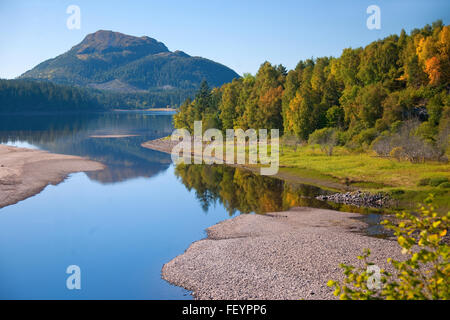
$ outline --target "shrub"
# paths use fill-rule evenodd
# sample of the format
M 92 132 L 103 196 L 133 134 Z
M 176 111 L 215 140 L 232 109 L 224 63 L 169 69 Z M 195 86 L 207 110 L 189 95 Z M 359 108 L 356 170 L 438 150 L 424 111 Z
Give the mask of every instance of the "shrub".
M 405 153 L 403 148 L 401 147 L 395 147 L 390 151 L 389 156 L 398 160 L 399 161 L 405 157 Z
M 389 127 L 385 120 L 381 119 L 378 119 L 375 124 L 375 128 L 378 132 L 382 132 L 383 131 L 388 130 Z
M 439 128 L 439 132 L 436 139 L 436 144 L 439 151 L 440 157 L 439 161 L 448 162 L 448 160 L 445 154 L 449 148 L 450 146 L 450 118 L 446 118 L 448 119 L 442 120 Z M 450 107 L 446 108 L 448 109 L 450 113 Z
M 364 254 L 357 258 L 365 262 L 365 268 L 359 268 L 349 265 L 341 264 L 345 277 L 343 282 L 330 280 L 327 285 L 335 288 L 334 295 L 343 300 L 352 299 L 366 300 L 371 299 L 406 300 L 446 300 L 450 299 L 450 279 L 449 246 L 444 240 L 449 227 L 450 212 L 445 215 L 441 216 L 436 213 L 432 204 L 432 196 L 426 200 L 426 205 L 420 208 L 420 213 L 416 215 L 409 213 L 397 213 L 398 225 L 388 221 L 383 222 L 389 229 L 393 230 L 402 251 L 408 257 L 403 261 L 396 261 L 392 259 L 387 259 L 395 271 L 395 275 L 384 270 L 380 270 L 380 289 L 375 288 L 370 281 L 373 280 L 373 272 L 371 268 L 374 264 L 368 261 L 370 254 L 370 250 L 366 250 Z
M 334 148 L 337 144 L 337 139 L 336 130 L 331 128 L 322 128 L 324 129 L 319 129 L 313 132 L 309 137 L 308 143 L 311 144 L 319 144 L 321 148 L 322 151 L 331 156 Z
M 375 138 L 377 137 L 378 133 L 376 129 L 374 128 L 370 128 L 368 129 L 362 130 L 359 134 L 354 137 L 353 138 L 353 139 L 359 146 L 370 145 Z
M 450 187 L 450 182 L 443 182 L 445 183 L 441 183 L 439 186 L 439 188 L 445 189 L 449 189 Z
M 372 149 L 379 155 L 384 157 L 388 157 L 392 148 L 391 145 L 391 137 L 387 134 L 383 133 L 375 139 L 372 143 Z
M 392 123 L 391 128 L 391 132 L 396 133 L 398 133 L 400 129 L 402 126 L 403 122 L 401 121 L 394 121 L 396 122 Z
M 396 133 L 392 133 L 389 135 L 383 135 L 383 138 L 377 139 L 372 145 L 372 147 L 379 155 L 384 156 L 389 155 L 399 160 L 402 159 L 408 160 L 413 163 L 422 162 L 426 160 L 436 160 L 443 161 L 444 159 L 442 149 L 428 142 L 416 135 L 419 122 L 411 120 L 409 121 L 405 121 L 396 131 Z
M 435 137 L 438 132 L 438 128 L 437 127 L 432 125 L 429 121 L 425 121 L 427 122 L 423 122 L 418 128 L 417 131 L 417 135 L 418 135 L 425 140 L 430 142 L 434 141 L 434 135 Z
M 401 189 L 394 189 L 392 190 L 388 193 L 392 196 L 401 195 L 405 194 L 405 191 Z
M 348 142 L 349 138 L 349 133 L 346 131 L 340 131 L 336 132 L 337 145 L 343 146 Z
M 437 177 L 435 178 L 431 178 L 429 182 L 429 186 L 430 185 L 434 187 L 436 187 L 443 183 L 448 182 L 448 178 L 444 177 Z
M 428 186 L 430 182 L 430 178 L 422 178 L 424 179 L 420 179 L 417 185 L 418 186 Z
M 431 186 L 435 187 L 444 185 L 449 184 L 449 182 L 448 178 L 444 177 L 435 177 L 433 178 L 426 178 L 419 180 L 418 184 L 416 185 L 421 186 Z M 442 188 L 446 188 L 445 186 Z
M 297 147 L 301 145 L 302 142 L 301 139 L 294 135 L 290 135 L 286 134 L 281 138 L 282 149 L 281 150 L 282 154 L 284 151 L 284 146 L 289 146 L 294 148 L 294 151 L 297 151 Z

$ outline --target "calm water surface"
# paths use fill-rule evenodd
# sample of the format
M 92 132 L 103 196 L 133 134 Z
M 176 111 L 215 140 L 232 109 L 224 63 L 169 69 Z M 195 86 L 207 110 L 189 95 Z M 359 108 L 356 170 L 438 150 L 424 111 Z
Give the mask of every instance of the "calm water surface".
M 72 174 L 62 184 L 47 187 L 44 191 L 15 205 L 0 209 L 0 299 L 191 299 L 190 293 L 163 280 L 160 275 L 163 264 L 180 254 L 193 242 L 205 237 L 205 228 L 241 213 L 261 213 L 285 209 L 297 205 L 350 210 L 352 208 L 328 204 L 315 200 L 313 196 L 327 192 L 316 187 L 285 183 L 279 180 L 255 175 L 242 170 L 220 166 L 172 166 L 169 155 L 140 147 L 141 142 L 169 135 L 172 131 L 171 116 L 146 112 L 117 112 L 104 114 L 35 116 L 0 116 L 0 143 L 23 147 L 43 149 L 56 153 L 79 155 L 100 161 L 107 166 L 104 171 Z M 70 265 L 78 265 L 81 269 L 81 290 L 67 290 L 65 269 Z M 105 135 L 136 135 L 123 138 L 93 138 Z M 372 214 L 371 219 L 378 219 Z

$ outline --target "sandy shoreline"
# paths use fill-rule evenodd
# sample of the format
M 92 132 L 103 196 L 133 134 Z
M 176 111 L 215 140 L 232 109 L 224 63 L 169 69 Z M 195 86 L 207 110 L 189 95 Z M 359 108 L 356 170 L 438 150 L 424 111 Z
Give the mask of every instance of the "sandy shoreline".
M 141 144 L 142 147 L 158 151 L 165 153 L 171 154 L 171 152 L 174 146 L 175 146 L 179 143 L 177 142 L 171 141 L 170 139 L 160 138 L 162 139 L 158 139 L 145 142 Z
M 169 282 L 192 291 L 195 299 L 230 299 L 234 300 L 261 299 L 335 299 L 330 288 L 326 284 L 328 280 L 342 279 L 342 272 L 338 264 L 343 263 L 358 265 L 357 256 L 361 255 L 366 247 L 372 250 L 371 260 L 381 268 L 387 268 L 386 258 L 391 257 L 401 259 L 400 248 L 396 241 L 365 236 L 363 232 L 365 224 L 357 219 L 359 214 L 340 212 L 330 210 L 310 208 L 294 208 L 289 211 L 258 215 L 241 215 L 208 228 L 208 238 L 195 242 L 181 255 L 168 262 L 162 269 L 162 277 Z
M 49 184 L 57 184 L 64 180 L 67 175 L 74 172 L 102 170 L 105 167 L 99 163 L 75 156 L 54 154 L 43 151 L 26 149 L 0 145 L 0 208 L 16 203 L 40 192 Z

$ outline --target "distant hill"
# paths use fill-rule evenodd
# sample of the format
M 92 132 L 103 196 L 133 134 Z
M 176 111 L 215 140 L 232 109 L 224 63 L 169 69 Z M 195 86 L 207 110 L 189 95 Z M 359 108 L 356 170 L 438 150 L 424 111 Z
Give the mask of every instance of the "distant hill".
M 199 57 L 193 57 L 181 51 L 171 52 L 164 44 L 146 36 L 136 37 L 116 32 L 100 30 L 92 34 L 87 35 L 83 41 L 67 52 L 54 58 L 41 63 L 31 70 L 20 76 L 21 79 L 45 80 L 59 84 L 74 85 L 122 93 L 173 92 L 179 95 L 180 89 L 185 94 L 192 92 L 198 88 L 202 80 L 206 80 L 210 86 L 215 87 L 231 81 L 240 76 L 228 67 L 207 59 Z
M 145 109 L 153 107 L 167 107 L 165 106 L 178 107 L 187 97 L 191 97 L 195 94 L 195 89 L 173 89 L 131 92 L 121 90 L 119 80 L 110 84 L 116 90 L 112 91 L 107 88 L 88 88 L 71 85 L 57 84 L 50 81 L 40 80 L 20 79 L 8 80 L 0 79 L 0 113 L 47 112 L 76 112 L 95 111 L 117 109 Z
M 46 112 L 77 112 L 105 110 L 110 108 L 106 100 L 110 97 L 97 90 L 81 88 L 65 85 L 60 85 L 47 81 L 13 80 L 6 80 L 0 79 L 0 113 Z

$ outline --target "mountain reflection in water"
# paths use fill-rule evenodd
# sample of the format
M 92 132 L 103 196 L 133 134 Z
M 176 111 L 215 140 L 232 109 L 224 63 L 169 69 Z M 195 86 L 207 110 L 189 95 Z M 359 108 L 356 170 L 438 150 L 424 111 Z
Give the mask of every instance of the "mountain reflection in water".
M 0 115 L 0 142 L 12 145 L 34 147 L 56 153 L 76 155 L 99 161 L 106 165 L 105 170 L 86 173 L 90 179 L 106 185 L 141 177 L 150 178 L 168 169 L 171 164 L 171 157 L 167 154 L 143 148 L 141 144 L 146 141 L 163 137 L 171 134 L 173 130 L 172 115 L 152 112 L 120 112 L 77 114 L 27 115 Z M 286 210 L 295 206 L 304 206 L 364 213 L 369 213 L 375 211 L 365 208 L 359 208 L 343 204 L 326 203 L 315 199 L 317 195 L 330 193 L 331 192 L 315 186 L 285 182 L 272 177 L 256 175 L 246 170 L 227 166 L 191 165 L 178 165 L 175 170 L 176 175 L 189 191 L 194 190 L 203 210 L 207 211 L 210 206 L 220 201 L 231 216 L 237 213 L 262 213 Z
M 85 157 L 102 162 L 107 167 L 102 171 L 87 173 L 90 179 L 103 183 L 115 183 L 139 177 L 151 177 L 167 169 L 171 163 L 170 156 L 162 153 L 142 148 L 140 143 L 170 135 L 173 129 L 171 115 L 148 112 L 113 112 L 109 113 L 75 114 L 29 115 L 0 115 L 0 143 L 21 146 L 22 143 L 55 153 L 75 155 Z

